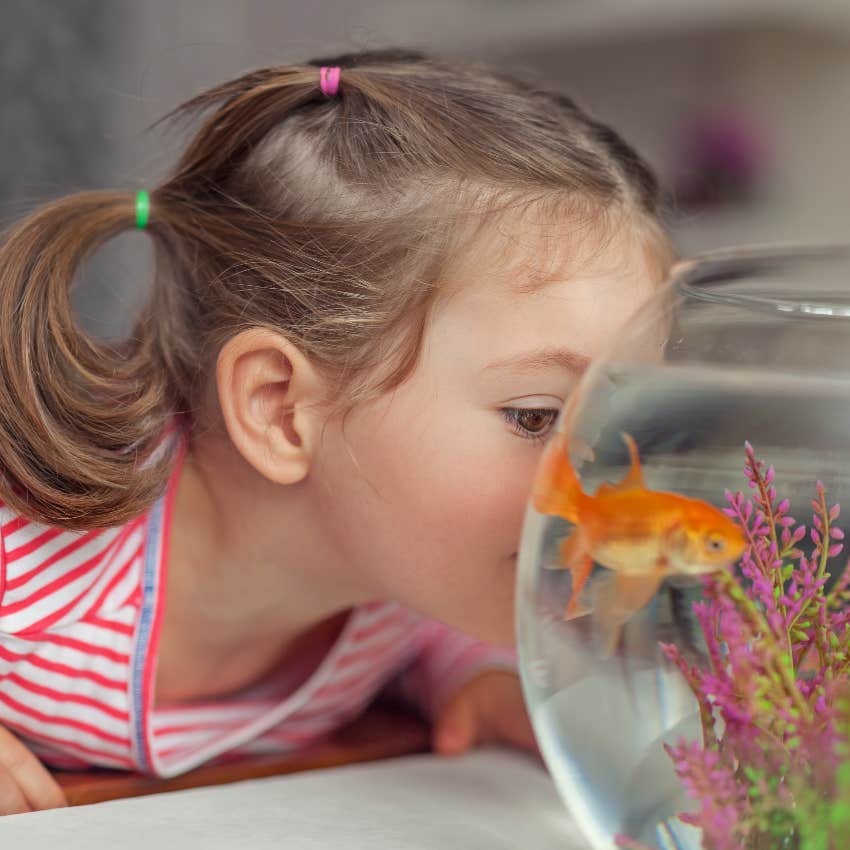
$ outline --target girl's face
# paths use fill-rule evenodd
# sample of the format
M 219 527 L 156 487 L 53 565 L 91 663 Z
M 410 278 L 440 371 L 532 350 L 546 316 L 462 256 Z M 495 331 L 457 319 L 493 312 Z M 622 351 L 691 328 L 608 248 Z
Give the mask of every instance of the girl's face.
M 311 480 L 322 511 L 324 526 L 343 569 L 356 572 L 366 594 L 398 600 L 422 613 L 496 644 L 514 643 L 513 599 L 519 537 L 530 488 L 543 445 L 563 402 L 590 360 L 606 348 L 628 316 L 658 285 L 637 234 L 626 228 L 578 258 L 574 251 L 545 251 L 545 268 L 541 266 L 540 239 L 495 233 L 475 245 L 455 268 L 445 296 L 433 313 L 416 371 L 393 392 L 328 423 Z

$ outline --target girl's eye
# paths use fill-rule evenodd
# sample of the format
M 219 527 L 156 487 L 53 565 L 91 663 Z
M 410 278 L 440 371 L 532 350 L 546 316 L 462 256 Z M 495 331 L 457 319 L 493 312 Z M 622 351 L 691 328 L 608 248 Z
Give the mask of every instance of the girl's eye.
M 516 408 L 502 408 L 501 413 L 517 435 L 523 438 L 544 441 L 555 422 L 559 413 L 558 409 Z

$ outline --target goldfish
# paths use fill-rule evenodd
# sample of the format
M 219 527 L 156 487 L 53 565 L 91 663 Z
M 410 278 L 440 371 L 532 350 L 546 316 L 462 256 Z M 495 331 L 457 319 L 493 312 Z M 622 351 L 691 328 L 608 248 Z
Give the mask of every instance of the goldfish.
M 666 577 L 676 575 L 694 576 L 714 572 L 738 560 L 747 546 L 742 530 L 719 509 L 701 500 L 646 488 L 637 445 L 630 434 L 621 435 L 629 450 L 630 468 L 620 483 L 602 483 L 593 495 L 585 493 L 569 457 L 566 433 L 560 432 L 548 445 L 534 486 L 532 503 L 538 512 L 560 516 L 576 526 L 560 545 L 560 566 L 572 572 L 573 590 L 564 617 L 569 620 L 590 612 L 582 603 L 582 591 L 596 563 L 612 571 L 598 583 L 594 580 L 593 610 L 602 630 L 606 654 L 612 656 L 619 644 L 623 625 L 652 599 Z

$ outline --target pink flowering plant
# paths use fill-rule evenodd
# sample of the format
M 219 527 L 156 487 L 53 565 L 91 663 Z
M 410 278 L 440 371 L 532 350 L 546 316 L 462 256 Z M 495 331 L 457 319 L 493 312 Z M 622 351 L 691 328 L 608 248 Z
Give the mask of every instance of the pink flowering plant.
M 745 471 L 751 494 L 727 492 L 727 513 L 742 527 L 749 543 L 737 572 L 725 570 L 704 578 L 704 598 L 693 606 L 708 649 L 705 666 L 691 665 L 673 644 L 661 644 L 665 654 L 681 671 L 697 699 L 702 727 L 702 742 L 682 740 L 666 748 L 689 796 L 696 801 L 696 811 L 679 815 L 681 820 L 701 829 L 703 850 L 842 850 L 850 847 L 850 614 L 850 569 L 831 566 L 843 550 L 843 532 L 833 525 L 839 516 L 839 505 L 828 506 L 824 486 L 818 481 L 809 529 L 790 516 L 788 499 L 777 501 L 773 467 L 765 469 L 747 443 Z M 617 840 L 622 849 L 642 846 L 624 837 Z

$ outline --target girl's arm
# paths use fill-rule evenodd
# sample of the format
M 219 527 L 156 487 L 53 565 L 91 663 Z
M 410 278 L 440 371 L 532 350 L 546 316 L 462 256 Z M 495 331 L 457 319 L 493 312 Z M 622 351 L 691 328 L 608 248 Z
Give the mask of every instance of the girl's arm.
M 415 705 L 431 720 L 435 719 L 442 706 L 467 682 L 480 673 L 489 670 L 502 670 L 515 671 L 517 666 L 516 652 L 513 648 L 497 647 L 487 644 L 436 621 L 429 621 L 422 626 L 423 632 L 419 652 L 412 662 L 401 674 L 396 684 L 399 695 L 406 701 Z

